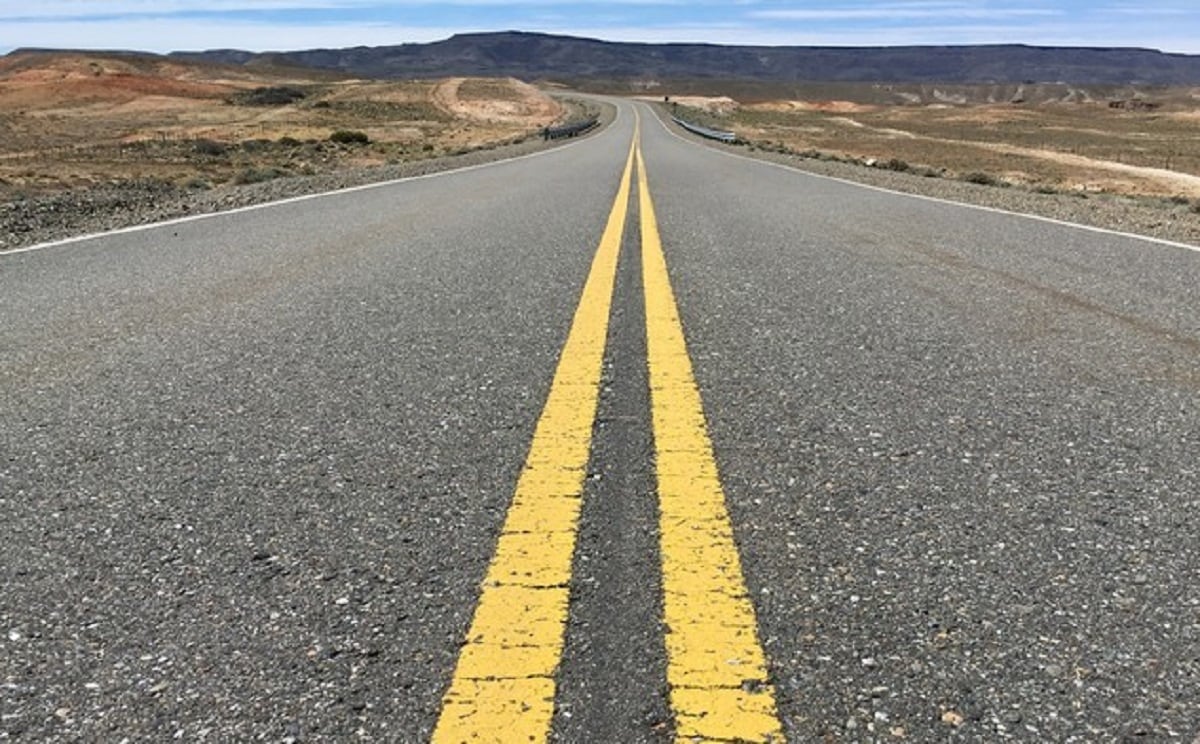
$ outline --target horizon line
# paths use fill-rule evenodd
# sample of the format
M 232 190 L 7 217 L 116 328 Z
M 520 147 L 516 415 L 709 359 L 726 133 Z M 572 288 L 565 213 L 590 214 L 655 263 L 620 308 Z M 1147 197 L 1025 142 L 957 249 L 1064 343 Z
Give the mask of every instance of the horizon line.
M 41 46 L 0 46 L 0 56 L 7 56 L 17 52 L 27 53 L 80 52 L 166 56 L 177 54 L 218 52 L 242 52 L 252 54 L 287 54 L 318 50 L 338 50 L 360 48 L 374 49 L 401 46 L 428 46 L 461 37 L 513 34 L 636 46 L 706 46 L 726 48 L 791 49 L 974 49 L 997 48 L 1058 49 L 1108 51 L 1136 51 L 1151 52 L 1169 56 L 1198 57 L 1200 53 L 1174 52 L 1155 47 L 1134 45 L 1044 44 L 1015 41 L 966 44 L 941 44 L 937 43 L 917 44 L 741 44 L 707 41 L 626 41 L 579 34 L 503 29 L 504 30 L 463 31 L 430 41 L 403 41 L 393 44 L 366 44 L 320 47 L 305 47 L 257 50 L 238 47 L 217 47 L 173 49 L 164 53 L 140 49 L 92 46 L 53 47 Z

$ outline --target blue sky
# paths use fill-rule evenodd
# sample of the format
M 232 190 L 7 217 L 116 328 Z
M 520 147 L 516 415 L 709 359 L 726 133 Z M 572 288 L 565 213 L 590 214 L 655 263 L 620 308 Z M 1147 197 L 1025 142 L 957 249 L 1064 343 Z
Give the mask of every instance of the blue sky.
M 627 41 L 673 41 L 781 45 L 877 45 L 1012 43 L 1077 46 L 1139 46 L 1200 55 L 1200 7 L 1195 0 L 1063 0 L 1054 4 L 1024 0 L 816 0 L 810 3 L 773 0 L 615 0 L 580 3 L 557 0 L 454 0 L 450 2 L 343 0 L 0 0 L 0 54 L 20 46 L 127 49 L 163 52 L 184 49 L 237 48 L 261 51 L 433 41 L 458 32 L 518 29 Z

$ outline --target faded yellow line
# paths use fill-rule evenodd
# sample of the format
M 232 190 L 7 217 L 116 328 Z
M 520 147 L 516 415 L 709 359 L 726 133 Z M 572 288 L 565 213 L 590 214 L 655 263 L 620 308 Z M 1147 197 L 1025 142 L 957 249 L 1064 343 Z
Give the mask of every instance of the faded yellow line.
M 773 688 L 769 683 L 765 657 L 758 639 L 755 613 L 747 592 L 702 407 L 668 273 L 639 142 L 637 152 L 642 261 L 646 308 L 648 360 L 659 501 L 668 680 L 671 706 L 675 716 L 677 742 L 783 742 Z
M 632 144 L 615 200 L 590 271 L 496 549 L 483 584 L 481 595 L 432 739 L 433 744 L 458 744 L 462 742 L 542 742 L 548 738 L 554 708 L 555 676 L 561 657 L 568 607 L 568 587 L 595 414 L 619 250 L 628 211 L 633 155 Z

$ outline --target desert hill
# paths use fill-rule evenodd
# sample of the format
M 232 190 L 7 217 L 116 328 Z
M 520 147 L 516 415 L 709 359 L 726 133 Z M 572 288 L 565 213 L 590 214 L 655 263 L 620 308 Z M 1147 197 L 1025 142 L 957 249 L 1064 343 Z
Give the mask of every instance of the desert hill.
M 227 65 L 134 53 L 25 51 L 0 57 L 0 127 L 6 134 L 0 145 L 0 203 L 9 197 L 129 180 L 208 186 L 430 158 L 525 139 L 565 115 L 564 106 L 528 84 L 512 79 L 454 78 L 418 81 L 349 79 L 321 71 L 290 69 L 273 65 Z

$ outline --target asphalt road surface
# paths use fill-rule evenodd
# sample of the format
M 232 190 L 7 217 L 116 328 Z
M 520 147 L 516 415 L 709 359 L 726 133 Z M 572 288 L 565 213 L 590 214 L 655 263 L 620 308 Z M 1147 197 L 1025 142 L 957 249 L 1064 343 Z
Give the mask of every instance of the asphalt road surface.
M 716 152 L 666 127 L 647 106 L 622 102 L 615 125 L 565 148 L 495 165 L 0 256 L 0 739 L 20 741 L 451 741 L 658 742 L 1195 741 L 1200 718 L 1200 252 L 1177 246 L 866 189 Z

